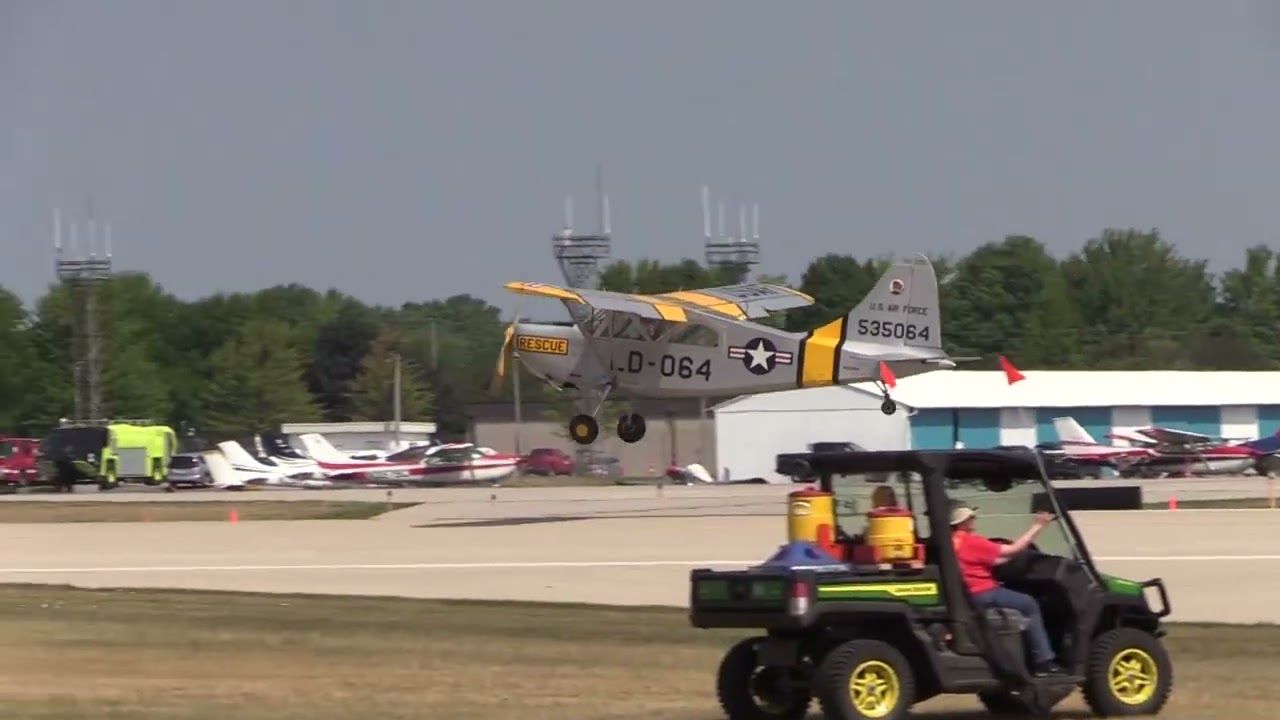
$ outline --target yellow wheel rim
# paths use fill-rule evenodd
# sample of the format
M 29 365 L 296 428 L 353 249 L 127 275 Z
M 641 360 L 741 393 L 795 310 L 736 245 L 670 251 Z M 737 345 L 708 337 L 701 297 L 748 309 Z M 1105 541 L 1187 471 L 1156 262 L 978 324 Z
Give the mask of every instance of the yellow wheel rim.
M 850 699 L 855 709 L 864 716 L 870 718 L 879 718 L 888 716 L 898 706 L 901 690 L 898 675 L 890 665 L 881 661 L 874 660 L 861 663 L 852 672 L 850 678 Z
M 579 422 L 573 424 L 572 432 L 576 438 L 585 439 L 589 433 L 589 429 L 586 423 Z
M 1108 681 L 1113 695 L 1121 702 L 1128 705 L 1140 705 L 1150 700 L 1155 694 L 1158 678 L 1158 671 L 1156 663 L 1150 654 L 1138 648 L 1129 648 L 1116 654 L 1108 668 Z

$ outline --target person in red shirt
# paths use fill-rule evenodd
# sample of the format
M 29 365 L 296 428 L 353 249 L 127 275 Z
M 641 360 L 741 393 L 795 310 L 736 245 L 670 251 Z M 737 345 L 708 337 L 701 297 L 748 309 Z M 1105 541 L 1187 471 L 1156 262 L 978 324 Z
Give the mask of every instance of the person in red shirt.
M 974 532 L 977 513 L 976 507 L 958 503 L 951 511 L 952 542 L 963 579 L 976 606 L 980 608 L 998 607 L 1014 609 L 1029 620 L 1027 631 L 1035 674 L 1041 676 L 1066 672 L 1057 664 L 1037 601 L 1030 596 L 1005 588 L 993 578 L 992 569 L 1014 555 L 1025 550 L 1054 518 L 1051 514 L 1044 512 L 1037 513 L 1032 525 L 1021 537 L 1009 544 L 997 543 Z

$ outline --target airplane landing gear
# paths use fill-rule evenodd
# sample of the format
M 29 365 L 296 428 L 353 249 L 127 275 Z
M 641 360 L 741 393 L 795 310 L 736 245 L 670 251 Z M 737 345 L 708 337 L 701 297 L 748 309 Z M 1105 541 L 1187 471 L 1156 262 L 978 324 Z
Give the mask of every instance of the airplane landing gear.
M 646 425 L 644 417 L 636 413 L 629 413 L 620 415 L 617 426 L 617 434 L 619 438 L 628 443 L 636 443 L 644 437 L 646 430 Z
M 569 433 L 572 439 L 579 444 L 584 445 L 589 445 L 595 441 L 599 434 L 599 426 L 597 421 L 591 415 L 579 414 L 571 418 L 568 425 Z
M 884 398 L 880 408 L 881 412 L 886 415 L 893 415 L 897 409 L 897 404 L 889 395 L 887 386 L 882 381 L 877 381 L 876 384 L 883 394 Z

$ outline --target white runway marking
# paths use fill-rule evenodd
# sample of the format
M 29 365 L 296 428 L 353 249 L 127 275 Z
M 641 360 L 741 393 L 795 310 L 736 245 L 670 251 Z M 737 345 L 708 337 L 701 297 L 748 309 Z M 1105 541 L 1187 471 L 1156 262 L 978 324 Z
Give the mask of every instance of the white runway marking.
M 264 565 L 155 566 L 117 567 L 25 568 L 0 568 L 0 574 L 110 573 L 153 572 L 213 572 L 315 570 L 439 570 L 462 569 L 585 568 L 683 566 L 751 566 L 761 564 L 761 560 L 648 560 L 644 561 L 571 561 L 440 563 Z M 1274 561 L 1280 560 L 1280 555 L 1183 555 L 1179 556 L 1095 556 L 1096 561 L 1112 561 L 1125 562 Z

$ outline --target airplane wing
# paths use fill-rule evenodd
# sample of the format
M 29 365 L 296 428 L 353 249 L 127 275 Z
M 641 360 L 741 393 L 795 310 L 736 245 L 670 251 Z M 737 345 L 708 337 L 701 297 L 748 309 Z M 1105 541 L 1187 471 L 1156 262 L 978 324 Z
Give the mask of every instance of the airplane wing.
M 1203 434 L 1169 428 L 1155 427 L 1149 427 L 1135 431 L 1160 443 L 1181 445 L 1212 442 L 1214 438 Z
M 735 319 L 760 318 L 776 311 L 812 305 L 815 301 L 810 296 L 783 286 L 760 283 L 734 285 L 650 295 L 597 290 L 573 289 L 543 283 L 511 282 L 504 286 L 514 293 L 559 299 L 565 302 L 587 305 L 597 310 L 628 313 L 644 318 L 674 322 L 688 322 L 688 310 L 707 312 Z

